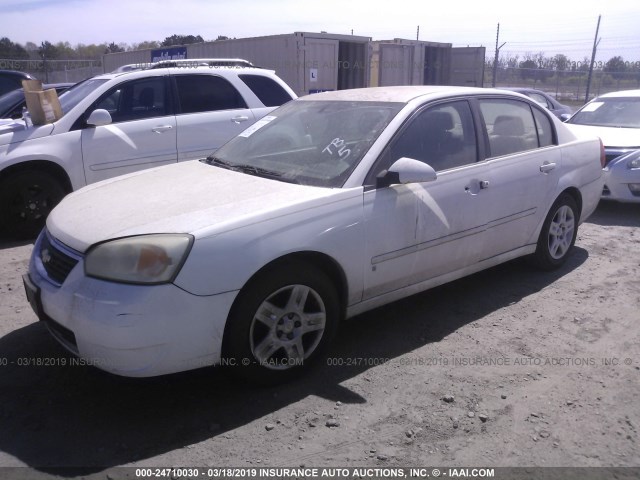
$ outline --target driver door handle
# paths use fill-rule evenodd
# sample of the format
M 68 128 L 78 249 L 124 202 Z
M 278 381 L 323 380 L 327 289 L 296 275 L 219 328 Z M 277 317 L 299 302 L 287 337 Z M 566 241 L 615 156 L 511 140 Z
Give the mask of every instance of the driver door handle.
M 232 121 L 237 124 L 249 120 L 249 117 L 247 116 L 238 116 L 231 118 L 231 122 Z

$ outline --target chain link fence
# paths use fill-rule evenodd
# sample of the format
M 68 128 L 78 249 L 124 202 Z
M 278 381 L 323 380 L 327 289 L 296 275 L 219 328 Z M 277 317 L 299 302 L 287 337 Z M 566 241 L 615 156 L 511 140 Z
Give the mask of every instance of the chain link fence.
M 559 101 L 576 105 L 584 104 L 588 79 L 588 71 L 581 71 L 572 70 L 560 71 L 548 69 L 514 68 L 499 68 L 496 77 L 496 87 L 524 87 L 538 89 L 550 94 Z M 612 72 L 606 72 L 602 70 L 593 70 L 589 92 L 589 99 L 608 92 L 633 89 L 640 89 L 640 71 Z M 491 86 L 493 82 L 493 69 L 489 66 L 485 69 L 484 86 Z
M 55 83 L 70 82 L 74 83 L 102 73 L 102 60 L 28 60 L 0 59 L 0 69 L 11 70 L 16 70 L 28 73 L 45 83 Z

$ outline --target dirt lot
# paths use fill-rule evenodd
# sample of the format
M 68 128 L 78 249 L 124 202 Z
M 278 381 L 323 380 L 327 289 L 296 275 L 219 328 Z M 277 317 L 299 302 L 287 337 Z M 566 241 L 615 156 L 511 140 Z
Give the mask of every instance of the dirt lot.
M 399 466 L 640 466 L 640 205 L 603 204 L 580 230 L 576 248 L 566 267 L 552 274 L 535 271 L 519 260 L 370 312 L 343 324 L 328 360 L 302 380 L 277 388 L 257 388 L 232 382 L 216 367 L 153 379 L 122 379 L 86 366 L 58 366 L 62 359 L 71 360 L 37 321 L 24 297 L 21 281 L 32 245 L 0 243 L 0 367 L 0 466 L 88 466 L 95 474 L 111 466 Z

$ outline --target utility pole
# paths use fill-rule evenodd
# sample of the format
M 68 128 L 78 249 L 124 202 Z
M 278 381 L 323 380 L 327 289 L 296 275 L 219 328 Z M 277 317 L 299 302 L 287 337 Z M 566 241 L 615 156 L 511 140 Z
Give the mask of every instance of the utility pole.
M 499 46 L 498 47 L 499 37 L 500 24 L 498 22 L 497 28 L 495 53 L 493 69 L 492 88 L 496 86 L 497 71 L 499 55 L 499 50 L 507 43 L 505 42 Z
M 585 99 L 586 104 L 589 100 L 590 87 L 591 83 L 594 65 L 597 47 L 599 43 L 598 35 L 601 18 L 601 15 L 599 15 L 597 25 L 594 41 L 588 77 L 586 88 Z
M 419 41 L 419 37 L 420 27 L 418 24 L 417 28 L 416 41 Z

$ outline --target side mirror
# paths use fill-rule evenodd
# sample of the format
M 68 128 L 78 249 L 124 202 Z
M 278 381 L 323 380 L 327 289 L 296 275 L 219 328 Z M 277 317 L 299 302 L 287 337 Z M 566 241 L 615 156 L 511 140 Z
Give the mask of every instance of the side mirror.
M 380 173 L 377 178 L 377 188 L 383 188 L 395 184 L 423 183 L 437 180 L 437 172 L 429 165 L 420 161 L 406 157 L 402 157 L 396 161 L 386 170 Z
M 110 114 L 107 110 L 101 109 L 93 110 L 85 122 L 89 125 L 96 126 L 102 126 L 107 125 L 112 123 L 112 118 Z
M 572 115 L 567 113 L 564 113 L 559 116 L 561 117 L 559 117 L 562 122 L 566 122 Z

